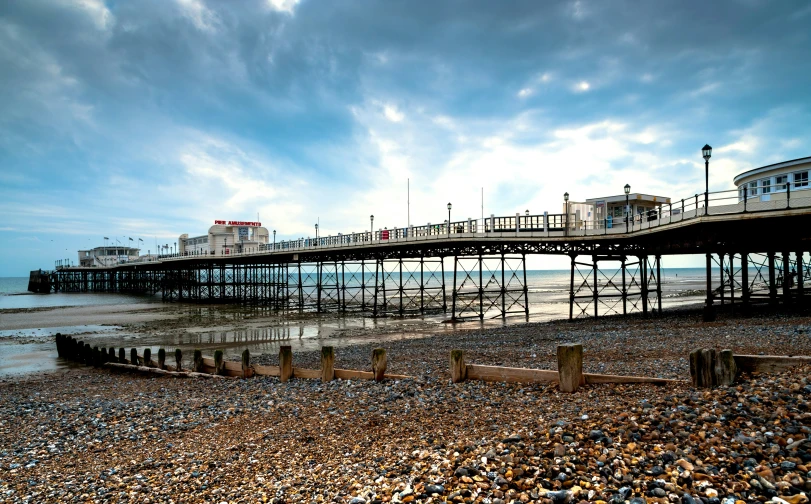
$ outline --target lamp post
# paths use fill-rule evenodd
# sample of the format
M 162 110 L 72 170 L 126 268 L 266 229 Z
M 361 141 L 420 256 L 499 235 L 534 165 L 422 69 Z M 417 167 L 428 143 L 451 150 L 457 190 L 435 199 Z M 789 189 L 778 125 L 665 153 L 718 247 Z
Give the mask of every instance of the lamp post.
M 448 232 L 450 235 L 451 218 L 451 214 L 452 204 L 449 202 L 447 205 L 448 213 L 449 217 L 448 218 Z
M 569 206 L 568 202 L 569 198 L 569 193 L 565 191 L 564 195 L 565 209 L 565 236 L 568 236 L 568 228 L 569 210 Z
M 702 149 L 702 154 L 705 161 L 705 215 L 709 214 L 708 213 L 708 170 L 709 160 L 711 156 L 712 147 L 706 144 Z
M 276 230 L 273 230 L 273 250 L 275 250 L 276 234 Z
M 318 245 L 318 227 L 319 227 L 317 223 L 315 225 L 315 231 L 316 245 Z
M 630 232 L 629 231 L 629 216 L 630 212 L 629 203 L 629 196 L 630 190 L 631 188 L 629 184 L 624 185 L 624 190 L 626 197 L 626 205 L 625 209 L 626 225 L 626 233 Z
M 370 215 L 370 231 L 372 235 L 372 240 L 374 236 L 373 221 L 374 223 L 374 221 L 374 214 Z
M 713 303 L 712 282 L 711 276 L 712 254 L 708 252 L 706 255 L 706 298 L 703 316 L 704 322 L 714 321 L 716 317 Z M 711 156 L 712 148 L 707 143 L 702 149 L 702 155 L 705 161 L 705 207 L 704 214 L 708 215 L 708 170 L 709 160 Z

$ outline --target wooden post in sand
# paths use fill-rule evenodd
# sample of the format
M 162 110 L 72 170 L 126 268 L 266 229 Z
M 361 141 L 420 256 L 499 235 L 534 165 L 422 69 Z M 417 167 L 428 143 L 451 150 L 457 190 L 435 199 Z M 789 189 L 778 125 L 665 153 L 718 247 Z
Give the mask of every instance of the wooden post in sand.
M 150 348 L 146 348 L 143 353 L 143 365 L 147 367 L 151 367 L 151 350 Z
M 328 382 L 333 380 L 334 376 L 334 351 L 332 346 L 323 346 L 321 350 L 321 376 L 322 382 Z
M 250 358 L 250 353 L 248 349 L 245 349 L 242 354 L 242 359 L 241 359 L 243 378 L 249 378 L 251 369 Z
M 182 352 L 179 348 L 175 350 L 176 371 L 180 372 L 182 369 Z
M 377 348 L 372 351 L 372 371 L 374 375 L 374 380 L 378 382 L 383 381 L 387 367 L 387 357 L 385 349 L 381 348 Z
M 85 343 L 84 346 L 84 350 L 83 363 L 86 365 L 92 365 L 93 363 L 93 353 L 92 348 L 89 343 Z
M 108 357 L 107 361 L 112 362 L 117 362 L 117 360 L 114 347 L 109 347 L 108 352 Z
M 160 348 L 158 352 L 158 368 L 163 370 L 166 369 L 165 363 L 166 359 L 166 352 L 164 348 Z
M 464 352 L 461 350 L 451 350 L 450 355 L 450 367 L 452 382 L 457 383 L 465 381 L 467 372 L 464 357 Z
M 557 346 L 557 356 L 558 366 L 559 386 L 561 391 L 570 393 L 575 392 L 583 381 L 582 366 L 582 344 L 566 344 Z
M 92 350 L 92 357 L 91 361 L 93 366 L 98 368 L 101 364 L 100 350 L 98 346 L 94 346 Z
M 139 365 L 139 362 L 137 353 L 137 349 L 133 348 L 132 348 L 130 352 L 130 364 L 137 366 Z
M 193 371 L 199 373 L 203 372 L 203 359 L 201 350 L 195 348 L 193 356 Z
M 715 386 L 728 386 L 733 384 L 737 374 L 737 365 L 731 350 L 724 350 L 717 352 L 713 349 L 705 349 L 693 350 L 689 356 L 690 372 L 692 385 L 697 388 L 711 388 Z
M 122 347 L 123 348 L 119 348 L 118 355 L 118 363 L 125 364 L 126 364 L 126 352 L 124 348 Z
M 279 356 L 280 378 L 280 382 L 286 382 L 291 378 L 293 373 L 292 360 L 292 351 L 291 346 L 284 345 L 286 346 L 280 346 Z
M 732 351 L 728 349 L 720 351 L 717 355 L 714 371 L 716 384 L 719 386 L 729 386 L 734 383 L 737 373 L 737 366 Z
M 214 353 L 214 360 L 215 374 L 220 375 L 225 375 L 225 368 L 223 352 L 222 350 L 216 350 Z

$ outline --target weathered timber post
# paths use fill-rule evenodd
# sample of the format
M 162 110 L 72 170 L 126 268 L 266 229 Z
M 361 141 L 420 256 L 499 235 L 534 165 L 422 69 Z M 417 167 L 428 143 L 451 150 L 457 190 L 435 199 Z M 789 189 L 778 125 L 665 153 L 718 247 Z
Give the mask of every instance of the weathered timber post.
M 84 354 L 83 361 L 85 365 L 93 365 L 93 351 L 91 346 L 89 343 L 85 343 L 84 346 Z
M 139 365 L 139 361 L 137 353 L 137 350 L 134 348 L 132 348 L 130 354 L 130 364 L 137 366 Z
M 467 373 L 466 365 L 464 359 L 464 352 L 461 350 L 451 350 L 450 355 L 450 369 L 452 381 L 453 383 L 457 383 L 465 381 Z
M 716 355 L 715 349 L 701 349 L 702 366 L 699 371 L 702 376 L 701 380 L 705 387 L 710 388 L 715 386 L 715 375 L 714 370 Z
M 732 351 L 728 349 L 720 351 L 717 355 L 714 369 L 715 375 L 715 381 L 718 386 L 729 386 L 734 383 L 737 373 L 737 368 Z
M 101 363 L 101 354 L 100 350 L 98 346 L 94 346 L 92 350 L 92 359 L 91 359 L 93 367 L 99 367 Z
M 195 348 L 193 356 L 193 368 L 194 372 L 198 372 L 199 373 L 203 371 L 203 359 L 201 350 Z
M 690 353 L 690 366 L 691 382 L 694 387 L 699 388 L 711 388 L 714 386 L 728 386 L 734 383 L 737 373 L 737 368 L 732 351 L 727 349 L 717 352 L 713 349 L 697 349 Z
M 223 355 L 223 350 L 216 350 L 214 353 L 214 360 L 215 374 L 220 375 L 225 375 L 225 367 Z
M 98 365 L 100 366 L 104 364 L 107 360 L 107 355 L 108 355 L 106 347 L 102 347 L 101 346 L 100 351 L 98 358 Z
M 175 350 L 176 371 L 180 372 L 182 369 L 182 352 L 179 348 Z
M 378 382 L 383 381 L 387 366 L 387 357 L 385 349 L 381 348 L 377 348 L 372 351 L 372 371 L 374 375 L 374 380 Z
M 119 348 L 118 355 L 118 362 L 122 364 L 126 364 L 126 352 L 124 348 Z
M 64 339 L 61 333 L 56 333 L 55 337 L 55 341 L 58 355 L 60 358 L 64 357 Z
M 242 354 L 242 358 L 241 359 L 243 378 L 248 378 L 251 374 L 250 353 L 248 349 L 245 349 Z
M 321 350 L 321 376 L 322 382 L 328 382 L 334 379 L 334 350 L 332 346 L 323 346 Z
M 108 356 L 107 361 L 112 362 L 117 362 L 117 361 L 116 355 L 114 347 L 110 347 L 108 350 Z
M 146 348 L 143 353 L 143 356 L 144 366 L 149 367 L 151 367 L 151 348 Z
M 575 392 L 579 387 L 584 379 L 582 372 L 582 344 L 557 345 L 557 353 L 559 384 L 561 392 Z
M 280 346 L 279 356 L 280 378 L 280 382 L 287 382 L 292 376 L 293 367 L 292 364 L 292 353 L 291 346 L 286 345 L 284 346 Z
M 165 364 L 166 358 L 166 352 L 164 348 L 160 348 L 158 352 L 158 368 L 162 370 L 166 368 Z

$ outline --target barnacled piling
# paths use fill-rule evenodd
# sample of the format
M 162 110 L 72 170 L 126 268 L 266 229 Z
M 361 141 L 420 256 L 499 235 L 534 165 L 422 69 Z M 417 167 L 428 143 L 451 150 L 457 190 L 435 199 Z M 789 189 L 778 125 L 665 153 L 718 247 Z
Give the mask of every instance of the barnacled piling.
M 214 353 L 214 360 L 215 374 L 220 375 L 225 375 L 225 365 L 223 357 L 223 350 L 216 350 Z

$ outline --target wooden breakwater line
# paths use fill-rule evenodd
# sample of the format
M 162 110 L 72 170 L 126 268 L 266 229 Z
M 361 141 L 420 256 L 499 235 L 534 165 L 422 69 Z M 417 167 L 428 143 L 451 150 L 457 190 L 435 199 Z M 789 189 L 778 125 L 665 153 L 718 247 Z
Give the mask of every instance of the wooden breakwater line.
M 278 366 L 251 364 L 249 350 L 243 350 L 241 362 L 225 361 L 222 350 L 215 351 L 213 358 L 204 357 L 199 349 L 194 351 L 192 369 L 182 369 L 182 352 L 179 348 L 174 351 L 175 365 L 167 364 L 165 349 L 158 350 L 157 361 L 152 359 L 151 349 L 145 349 L 140 356 L 133 347 L 127 360 L 125 348 L 100 348 L 58 333 L 56 339 L 59 357 L 88 365 L 126 371 L 178 377 L 223 378 L 249 378 L 255 376 L 274 376 L 285 382 L 293 378 L 316 379 L 326 382 L 336 379 L 354 379 L 382 381 L 386 379 L 407 379 L 413 377 L 386 373 L 387 365 L 386 351 L 381 348 L 373 349 L 371 357 L 371 371 L 334 368 L 335 354 L 332 346 L 324 346 L 321 350 L 321 365 L 319 369 L 294 367 L 291 346 L 280 346 Z M 557 347 L 557 370 L 548 370 L 474 364 L 466 362 L 464 350 L 451 350 L 449 364 L 452 383 L 458 383 L 468 380 L 517 383 L 557 383 L 562 392 L 574 392 L 585 384 L 630 384 L 635 383 L 660 385 L 687 384 L 686 380 L 590 373 L 583 373 L 583 350 L 581 344 L 562 344 Z M 734 355 L 731 350 L 698 349 L 690 353 L 690 383 L 697 388 L 708 388 L 733 384 L 743 372 L 770 372 L 783 371 L 799 365 L 811 364 L 811 356 Z
M 255 376 L 274 376 L 285 382 L 293 378 L 320 379 L 325 382 L 335 379 L 362 379 L 380 381 L 387 379 L 407 379 L 411 376 L 386 373 L 387 367 L 387 358 L 385 349 L 379 348 L 373 350 L 371 357 L 371 371 L 334 368 L 335 354 L 332 346 L 321 347 L 321 369 L 313 369 L 294 367 L 291 346 L 280 346 L 279 366 L 251 364 L 250 353 L 247 349 L 242 352 L 241 362 L 225 361 L 222 350 L 215 351 L 213 358 L 203 357 L 201 350 L 194 350 L 192 369 L 183 369 L 182 364 L 183 355 L 181 349 L 176 349 L 174 353 L 175 365 L 167 363 L 166 349 L 159 349 L 156 361 L 147 347 L 140 356 L 135 348 L 130 349 L 129 357 L 124 348 L 100 348 L 69 336 L 65 336 L 58 333 L 56 337 L 57 353 L 62 358 L 87 365 L 126 371 L 178 377 L 225 378 L 249 378 Z

